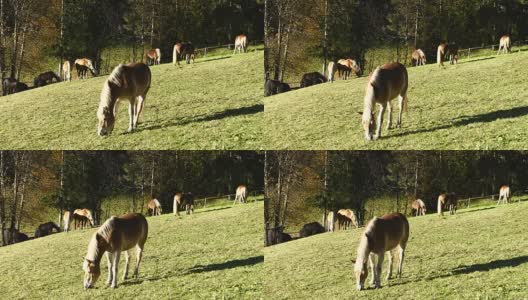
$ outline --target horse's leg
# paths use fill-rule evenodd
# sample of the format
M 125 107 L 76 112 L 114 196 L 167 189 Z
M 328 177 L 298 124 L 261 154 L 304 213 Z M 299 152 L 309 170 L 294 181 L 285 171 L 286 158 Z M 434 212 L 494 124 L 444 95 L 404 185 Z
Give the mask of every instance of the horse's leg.
M 387 251 L 389 260 L 388 263 L 388 270 L 386 279 L 387 281 L 391 278 L 392 274 L 393 262 L 393 255 L 391 251 Z
M 107 263 L 108 271 L 108 278 L 106 284 L 109 285 L 112 283 L 112 267 L 113 257 L 112 253 L 108 252 L 106 252 Z
M 376 283 L 375 287 L 377 288 L 381 288 L 381 276 L 382 266 L 384 258 L 384 253 L 383 253 L 376 255 L 378 256 L 376 268 Z
M 117 281 L 118 267 L 120 256 L 120 251 L 118 250 L 114 253 L 113 258 L 112 273 L 112 281 L 111 288 L 117 288 Z
M 388 130 L 390 130 L 392 125 L 392 106 L 390 101 L 388 101 L 387 104 L 388 121 L 386 128 Z
M 129 125 L 128 132 L 132 132 L 134 128 L 134 122 L 135 116 L 134 112 L 135 102 L 135 98 L 130 98 L 129 101 Z
M 377 124 L 376 133 L 373 138 L 375 140 L 381 137 L 381 130 L 383 119 L 383 115 L 385 111 L 387 104 L 387 102 L 380 104 L 380 111 L 378 116 L 378 120 Z
M 372 252 L 369 256 L 369 263 L 371 270 L 371 280 L 370 285 L 371 287 L 375 287 L 376 281 L 376 269 L 374 263 L 374 255 Z
M 124 282 L 127 279 L 129 267 L 130 254 L 129 251 L 131 250 L 127 250 L 126 252 L 125 250 L 125 267 L 122 279 Z
M 136 263 L 134 272 L 133 277 L 136 278 L 138 277 L 138 272 L 140 263 L 142 256 L 142 250 L 143 250 L 138 244 L 136 247 Z
M 134 122 L 135 124 L 136 129 L 139 121 L 139 118 L 143 110 L 144 104 L 145 98 L 146 100 L 146 95 L 142 95 L 137 98 L 137 102 L 136 117 Z
M 400 95 L 398 98 L 398 109 L 399 107 L 398 115 L 397 128 L 401 128 L 402 126 L 402 118 L 403 110 L 406 100 L 407 96 L 405 95 Z
M 404 247 L 406 246 L 399 245 L 399 259 L 398 272 L 397 274 L 398 278 L 401 278 L 402 273 L 402 269 L 404 257 L 405 248 Z

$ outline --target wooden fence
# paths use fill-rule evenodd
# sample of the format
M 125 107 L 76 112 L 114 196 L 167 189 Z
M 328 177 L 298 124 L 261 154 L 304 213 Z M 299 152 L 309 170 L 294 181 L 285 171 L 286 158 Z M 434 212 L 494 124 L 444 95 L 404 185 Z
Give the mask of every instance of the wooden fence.
M 465 58 L 467 59 L 471 58 L 472 52 L 474 55 L 477 51 L 488 50 L 489 50 L 493 52 L 498 50 L 500 45 L 498 44 L 494 44 L 492 45 L 486 45 L 478 47 L 474 47 L 461 49 L 459 51 L 459 58 Z M 526 41 L 521 41 L 513 42 L 512 44 L 512 52 L 521 52 L 523 46 L 524 46 L 528 45 L 528 40 L 524 40 Z M 513 49 L 514 47 L 517 49 Z
M 207 57 L 207 54 L 212 50 L 217 49 L 234 50 L 234 48 L 235 44 L 224 44 L 226 45 L 211 46 L 195 49 L 195 53 L 197 54 L 197 57 L 201 52 L 203 57 Z M 264 42 L 263 40 L 258 40 L 260 41 L 250 41 L 248 46 L 255 46 L 261 44 L 265 43 Z
M 228 195 L 224 195 L 208 197 L 197 199 L 195 199 L 195 207 L 198 208 L 206 208 L 209 201 L 209 205 L 213 204 L 215 201 L 227 199 L 229 201 L 234 201 L 236 194 L 226 194 Z M 252 190 L 248 192 L 248 204 L 249 202 L 249 197 L 254 197 L 253 202 L 257 201 L 256 197 L 263 194 L 264 190 L 262 189 L 258 189 L 260 190 Z

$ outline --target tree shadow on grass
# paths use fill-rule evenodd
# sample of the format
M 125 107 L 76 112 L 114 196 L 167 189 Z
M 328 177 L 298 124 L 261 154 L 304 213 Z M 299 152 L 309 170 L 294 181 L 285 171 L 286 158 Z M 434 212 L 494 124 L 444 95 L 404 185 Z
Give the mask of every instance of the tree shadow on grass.
M 204 59 L 197 62 L 195 63 L 198 64 L 214 61 L 222 60 L 231 58 L 233 56 L 224 56 L 226 57 L 221 57 L 213 58 L 209 59 L 205 58 Z
M 191 118 L 188 118 L 172 122 L 168 122 L 162 123 L 158 125 L 151 125 L 141 128 L 137 131 L 148 131 L 162 129 L 175 126 L 184 126 L 189 124 L 196 123 L 215 121 L 233 117 L 235 117 L 256 114 L 264 111 L 264 104 L 257 104 L 252 106 L 233 109 L 228 109 L 224 111 L 215 113 L 208 115 L 198 115 Z
M 528 106 L 523 106 L 504 110 L 500 110 L 483 114 L 471 116 L 462 116 L 454 120 L 451 124 L 447 124 L 438 126 L 431 128 L 414 130 L 392 135 L 387 135 L 387 138 L 393 138 L 422 133 L 427 133 L 450 128 L 466 126 L 471 124 L 480 123 L 487 123 L 495 121 L 501 119 L 509 119 L 521 117 L 528 115 Z
M 495 260 L 490 262 L 466 266 L 462 266 L 458 267 L 451 272 L 455 275 L 464 274 L 474 273 L 472 272 L 488 271 L 501 268 L 508 267 L 516 267 L 524 263 L 528 263 L 528 256 L 518 256 L 520 257 L 509 258 L 511 259 Z
M 244 259 L 233 260 L 221 263 L 216 264 L 202 265 L 197 265 L 191 268 L 188 273 L 201 273 L 213 271 L 217 271 L 230 269 L 243 266 L 249 266 L 258 264 L 264 262 L 264 256 L 260 255 L 262 256 L 257 256 Z
M 483 57 L 485 58 L 481 58 L 475 59 L 465 60 L 461 62 L 459 62 L 459 64 L 463 64 L 476 62 L 488 60 L 494 59 L 497 57 Z
M 486 207 L 482 208 L 470 208 L 469 210 L 465 211 L 458 212 L 456 213 L 457 215 L 460 214 L 471 213 L 479 211 L 479 212 L 485 210 L 494 209 L 497 207 Z

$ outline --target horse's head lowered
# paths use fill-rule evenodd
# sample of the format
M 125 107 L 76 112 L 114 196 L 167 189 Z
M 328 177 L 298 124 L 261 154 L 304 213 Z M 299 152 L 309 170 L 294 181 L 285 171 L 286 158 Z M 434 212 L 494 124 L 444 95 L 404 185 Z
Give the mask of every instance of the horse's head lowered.
M 86 258 L 84 258 L 83 267 L 84 272 L 85 272 L 83 285 L 85 289 L 92 288 L 95 284 L 99 278 L 101 273 L 100 266 L 101 265 L 97 264 L 93 261 L 89 260 Z
M 376 129 L 376 121 L 375 114 L 373 111 L 372 113 L 358 112 L 363 118 L 362 119 L 362 124 L 364 131 L 366 140 L 370 141 L 373 140 L 374 133 Z
M 352 262 L 355 264 L 354 269 L 355 276 L 356 280 L 356 287 L 358 291 L 360 291 L 365 288 L 364 287 L 365 282 L 367 277 L 368 277 L 368 270 L 367 263 L 366 259 L 363 263 L 359 263 L 358 261 L 353 260 Z
M 110 111 L 109 107 L 103 107 L 103 108 L 99 110 L 97 114 L 98 120 L 98 128 L 97 132 L 99 136 L 103 136 L 111 134 L 113 130 L 115 122 L 115 117 L 112 111 Z M 93 223 L 93 220 L 90 221 Z

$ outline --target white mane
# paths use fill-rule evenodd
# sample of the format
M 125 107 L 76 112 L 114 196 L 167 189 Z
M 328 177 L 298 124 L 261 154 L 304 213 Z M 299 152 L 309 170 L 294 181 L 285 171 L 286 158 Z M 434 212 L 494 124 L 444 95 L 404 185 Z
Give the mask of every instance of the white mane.
M 377 220 L 377 217 L 376 217 L 370 221 L 367 225 L 365 229 L 364 233 L 362 233 L 360 242 L 358 246 L 357 253 L 357 258 L 356 263 L 354 269 L 356 271 L 361 271 L 367 262 L 368 256 L 370 254 L 372 245 L 369 245 L 369 240 L 366 236 L 372 232 L 373 232 L 375 225 L 375 220 Z
M 113 216 L 103 223 L 103 224 L 93 235 L 89 243 L 88 248 L 86 259 L 96 262 L 98 262 L 104 253 L 104 249 L 100 246 L 98 241 L 97 236 L 101 236 L 106 242 L 110 239 L 111 233 L 114 229 L 115 225 L 115 217 Z

